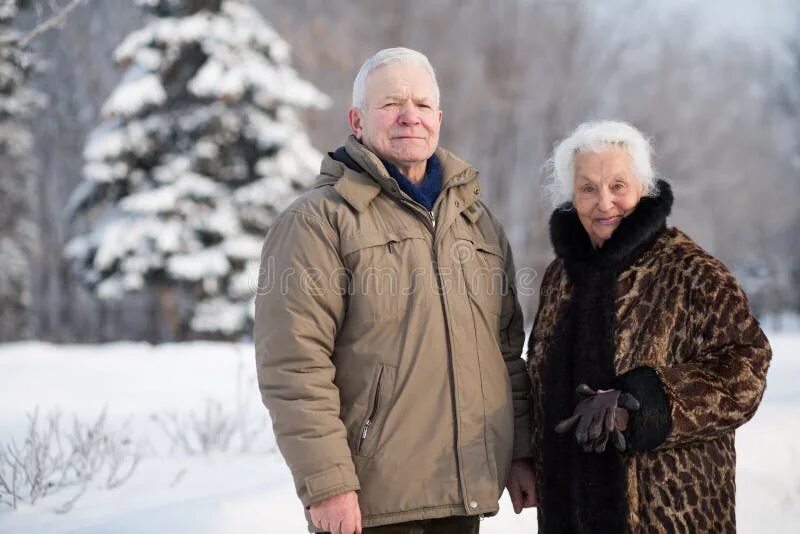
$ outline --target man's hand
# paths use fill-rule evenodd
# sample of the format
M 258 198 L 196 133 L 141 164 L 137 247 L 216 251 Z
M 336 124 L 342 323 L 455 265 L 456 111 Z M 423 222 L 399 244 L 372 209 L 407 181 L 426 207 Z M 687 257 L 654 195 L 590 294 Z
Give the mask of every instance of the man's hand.
M 531 462 L 528 460 L 516 460 L 512 462 L 506 485 L 516 514 L 521 513 L 522 509 L 538 506 L 538 501 L 535 476 Z
M 333 496 L 316 503 L 312 503 L 310 507 L 310 514 L 313 525 L 333 534 L 362 534 L 361 515 L 357 494 L 354 490 L 345 493 Z

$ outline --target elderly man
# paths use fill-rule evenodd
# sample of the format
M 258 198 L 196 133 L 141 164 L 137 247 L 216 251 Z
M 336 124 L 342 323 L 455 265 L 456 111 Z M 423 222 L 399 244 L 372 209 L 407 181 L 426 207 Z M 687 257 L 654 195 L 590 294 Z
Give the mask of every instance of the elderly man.
M 502 488 L 507 485 L 516 513 L 537 503 L 530 460 L 529 381 L 521 351 L 524 337 L 521 310 L 515 295 L 513 258 L 501 226 L 481 201 L 476 169 L 437 146 L 442 115 L 435 73 L 424 54 L 395 47 L 378 52 L 364 63 L 355 79 L 349 121 L 353 134 L 323 161 L 317 184 L 278 216 L 266 239 L 262 256 L 262 284 L 256 302 L 255 335 L 259 386 L 271 416 L 278 446 L 290 468 L 312 532 L 357 533 L 478 533 L 479 518 L 496 514 Z M 281 282 L 266 290 L 266 276 Z

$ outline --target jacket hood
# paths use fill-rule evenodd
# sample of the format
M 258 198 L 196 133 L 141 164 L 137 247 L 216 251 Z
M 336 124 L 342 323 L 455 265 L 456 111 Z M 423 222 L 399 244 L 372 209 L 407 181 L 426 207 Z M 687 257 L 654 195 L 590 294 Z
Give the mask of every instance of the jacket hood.
M 345 199 L 359 211 L 365 208 L 382 190 L 393 197 L 400 197 L 402 194 L 396 181 L 389 175 L 380 159 L 351 134 L 343 146 L 327 154 L 322 161 L 320 176 L 314 186 L 333 185 Z M 465 198 L 465 202 L 472 202 L 479 197 L 478 171 L 473 167 L 450 152 L 442 148 L 437 148 L 435 152 L 442 166 L 442 191 L 451 187 L 466 186 L 471 193 L 472 199 Z

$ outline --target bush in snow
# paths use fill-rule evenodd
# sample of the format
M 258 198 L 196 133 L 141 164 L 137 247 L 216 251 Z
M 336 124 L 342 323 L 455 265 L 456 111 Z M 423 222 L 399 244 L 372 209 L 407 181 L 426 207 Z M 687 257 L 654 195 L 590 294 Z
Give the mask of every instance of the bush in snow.
M 65 424 L 60 413 L 54 410 L 42 421 L 37 410 L 29 415 L 24 439 L 0 445 L 0 509 L 15 510 L 22 504 L 33 505 L 50 495 L 65 495 L 66 499 L 55 508 L 56 513 L 68 513 L 91 485 L 111 491 L 128 481 L 147 454 L 162 454 L 165 450 L 153 446 L 149 435 L 135 440 L 127 422 L 115 430 L 108 425 L 105 410 L 90 424 L 75 418 L 69 424 Z M 218 453 L 270 453 L 275 451 L 273 443 L 265 438 L 269 422 L 262 409 L 252 414 L 244 389 L 239 389 L 237 403 L 233 410 L 226 409 L 218 400 L 207 399 L 204 412 L 198 415 L 195 411 L 154 414 L 151 418 L 167 439 L 168 452 L 191 456 Z
M 102 299 L 119 299 L 128 291 L 153 291 L 160 300 L 163 321 L 169 325 L 175 338 L 236 338 L 249 331 L 252 320 L 252 304 L 259 265 L 260 244 L 275 215 L 292 201 L 314 176 L 321 156 L 311 145 L 296 115 L 296 108 L 322 108 L 329 99 L 299 77 L 289 64 L 289 47 L 251 6 L 239 0 L 136 0 L 155 15 L 146 27 L 127 36 L 115 52 L 116 63 L 126 70 L 122 81 L 107 100 L 102 110 L 104 121 L 93 131 L 85 147 L 84 180 L 72 196 L 67 212 L 90 222 L 90 231 L 71 240 L 65 250 L 83 281 Z M 192 303 L 183 310 L 176 309 L 176 294 Z
M 11 27 L 12 22 L 26 2 L 19 0 L 3 0 L 0 4 L 0 35 L 3 41 L 0 45 L 0 170 L 0 266 L 0 341 L 14 340 L 28 336 L 30 326 L 31 272 L 30 261 L 36 246 L 36 226 L 33 220 L 31 187 L 33 171 L 33 163 L 30 157 L 33 140 L 28 125 L 29 120 L 41 104 L 42 96 L 26 87 L 27 81 L 35 66 L 32 56 L 19 42 L 20 34 Z
M 71 497 L 57 508 L 57 512 L 68 512 L 92 482 L 99 480 L 105 489 L 114 489 L 127 481 L 138 466 L 141 456 L 125 427 L 115 432 L 107 427 L 105 412 L 101 413 L 97 420 L 89 425 L 75 418 L 70 426 L 62 424 L 61 415 L 57 412 L 50 413 L 44 422 L 39 420 L 38 410 L 28 416 L 27 434 L 22 442 L 11 441 L 0 448 L 0 506 L 16 509 L 20 503 L 34 504 L 42 498 L 55 493 L 71 492 Z
M 244 382 L 247 380 L 241 359 L 238 369 L 236 385 L 236 403 L 232 410 L 227 410 L 219 400 L 207 399 L 203 412 L 198 415 L 194 410 L 187 413 L 170 412 L 165 414 L 154 414 L 150 417 L 159 427 L 169 443 L 171 454 L 176 452 L 189 455 L 206 455 L 216 452 L 236 452 L 240 453 L 263 452 L 274 452 L 274 442 L 264 439 L 266 435 L 265 431 L 270 425 L 269 419 L 259 404 L 253 414 L 254 405 L 251 388 Z
M 199 414 L 193 411 L 183 414 L 175 412 L 164 414 L 154 414 L 150 417 L 159 427 L 169 441 L 170 453 L 177 453 L 189 455 L 207 455 L 217 452 L 232 452 L 243 453 L 256 452 L 256 446 L 269 424 L 269 420 L 249 416 L 239 411 L 233 412 L 226 411 L 221 402 L 209 399 L 206 403 L 203 413 Z

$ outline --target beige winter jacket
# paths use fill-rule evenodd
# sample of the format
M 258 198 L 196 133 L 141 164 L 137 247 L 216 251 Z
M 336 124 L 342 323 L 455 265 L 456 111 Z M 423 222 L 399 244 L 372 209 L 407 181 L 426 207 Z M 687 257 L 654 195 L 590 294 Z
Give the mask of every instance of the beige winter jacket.
M 530 456 L 529 381 L 521 351 L 524 337 L 521 310 L 515 295 L 513 257 L 501 227 L 480 200 L 477 171 L 442 148 L 436 151 L 442 165 L 442 191 L 431 214 L 401 191 L 377 157 L 351 136 L 344 147 L 358 172 L 329 156 L 324 159 L 316 186 L 288 207 L 276 220 L 264 243 L 255 318 L 255 336 L 258 377 L 262 398 L 271 415 L 277 444 L 293 474 L 297 493 L 304 506 L 342 492 L 358 489 L 364 527 L 428 518 L 496 513 L 511 460 Z

